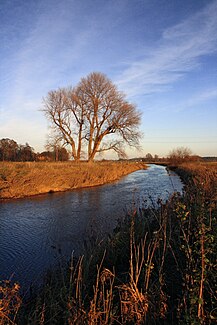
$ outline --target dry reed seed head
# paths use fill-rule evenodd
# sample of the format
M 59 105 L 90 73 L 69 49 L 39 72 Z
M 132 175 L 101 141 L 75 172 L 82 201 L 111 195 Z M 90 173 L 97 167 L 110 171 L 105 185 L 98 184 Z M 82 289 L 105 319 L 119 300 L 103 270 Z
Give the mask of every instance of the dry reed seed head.
M 102 283 L 113 279 L 115 276 L 109 269 L 105 268 L 104 269 L 101 273 L 100 278 L 100 280 Z
M 22 301 L 20 296 L 19 295 L 19 291 L 20 287 L 18 283 L 11 284 L 10 280 L 0 281 L 0 316 L 1 324 L 14 324 L 14 316 L 19 309 L 21 305 Z M 13 320 L 10 319 L 11 316 Z

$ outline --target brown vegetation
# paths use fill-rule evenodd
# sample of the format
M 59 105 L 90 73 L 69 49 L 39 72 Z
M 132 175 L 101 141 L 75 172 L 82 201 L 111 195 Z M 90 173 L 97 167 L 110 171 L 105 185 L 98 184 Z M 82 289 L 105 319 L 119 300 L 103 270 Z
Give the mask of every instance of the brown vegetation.
M 202 186 L 203 190 L 206 195 L 207 192 L 208 194 L 214 196 L 213 199 L 217 200 L 216 192 L 217 184 L 217 162 L 194 162 L 188 161 L 190 162 L 185 162 L 174 167 L 172 167 L 180 176 L 184 181 L 184 182 L 188 182 L 189 178 L 194 180 L 195 185 L 200 186 Z
M 15 321 L 17 314 L 22 302 L 19 292 L 20 287 L 19 284 L 15 283 L 13 284 L 9 281 L 0 281 L 0 325 L 12 324 L 16 324 Z
M 128 215 L 118 225 L 113 234 L 90 249 L 85 256 L 76 259 L 72 258 L 66 269 L 56 270 L 48 275 L 44 287 L 39 294 L 20 306 L 20 300 L 17 289 L 11 285 L 12 295 L 1 295 L 2 299 L 3 313 L 2 324 L 38 325 L 69 324 L 105 325 L 114 324 L 136 325 L 149 324 L 215 324 L 217 320 L 217 275 L 216 271 L 217 263 L 217 248 L 216 244 L 217 236 L 217 205 L 215 199 L 217 192 L 217 187 L 211 185 L 216 183 L 217 164 L 184 164 L 178 169 L 188 176 L 185 191 L 183 196 L 176 194 L 165 204 L 159 200 L 158 208 L 139 209 Z M 5 293 L 5 286 L 0 285 Z M 11 309 L 11 301 L 15 302 Z
M 217 162 L 193 162 L 189 161 L 191 162 L 186 162 L 181 165 L 182 168 L 190 172 L 195 176 L 195 175 L 199 175 L 201 177 L 205 176 L 205 174 L 207 174 L 214 173 L 216 176 L 217 178 Z
M 115 162 L 96 162 L 92 163 L 82 162 L 78 163 L 72 162 L 27 162 L 23 163 L 19 162 L 0 162 L 0 199 L 13 198 L 18 198 L 45 193 L 70 190 L 72 189 L 91 186 L 100 185 L 116 180 L 123 176 L 140 169 L 146 168 L 144 163 L 128 162 Z

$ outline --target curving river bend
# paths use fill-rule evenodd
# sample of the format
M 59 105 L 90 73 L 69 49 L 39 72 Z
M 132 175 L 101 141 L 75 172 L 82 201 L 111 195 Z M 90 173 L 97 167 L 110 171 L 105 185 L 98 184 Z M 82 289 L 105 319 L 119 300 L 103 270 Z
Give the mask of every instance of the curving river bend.
M 31 284 L 37 284 L 40 280 L 47 269 L 60 262 L 64 257 L 68 259 L 74 250 L 75 255 L 82 253 L 87 242 L 93 238 L 102 238 L 112 231 L 116 225 L 119 218 L 125 215 L 126 211 L 132 210 L 134 206 L 151 204 L 159 198 L 165 200 L 175 191 L 182 192 L 183 186 L 179 177 L 173 172 L 168 173 L 165 167 L 157 165 L 150 165 L 148 169 L 137 171 L 113 183 L 97 187 L 76 190 L 69 192 L 42 195 L 37 197 L 4 202 L 0 202 L 0 280 L 12 277 L 12 279 L 20 282 L 22 286 L 27 287 Z

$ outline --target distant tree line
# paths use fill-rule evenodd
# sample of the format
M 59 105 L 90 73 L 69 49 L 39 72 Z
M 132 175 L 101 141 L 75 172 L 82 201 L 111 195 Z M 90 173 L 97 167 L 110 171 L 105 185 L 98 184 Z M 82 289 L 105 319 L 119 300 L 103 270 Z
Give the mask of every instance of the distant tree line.
M 179 164 L 185 162 L 206 161 L 217 161 L 217 157 L 201 157 L 197 155 L 193 155 L 190 149 L 186 147 L 177 147 L 169 152 L 169 154 L 165 157 L 159 157 L 157 154 L 153 155 L 151 153 L 147 153 L 145 156 L 137 158 L 133 158 L 129 160 L 136 161 L 143 161 L 147 163 L 162 163 Z
M 209 162 L 216 162 L 217 160 L 217 156 L 213 157 L 203 157 L 203 160 Z
M 0 161 L 15 161 L 19 162 L 32 161 L 66 161 L 69 159 L 69 155 L 66 149 L 62 147 L 58 146 L 53 147 L 52 150 L 48 150 L 40 153 L 35 153 L 34 148 L 32 148 L 28 143 L 24 144 L 26 145 L 18 144 L 15 140 L 7 138 L 2 138 L 4 139 L 0 139 Z
M 147 153 L 143 159 L 144 161 L 151 162 L 159 162 L 161 159 L 157 154 L 153 155 L 151 153 Z
M 67 151 L 65 147 L 61 146 L 61 143 L 55 139 L 51 139 L 46 146 L 46 150 L 40 153 L 35 153 L 35 149 L 27 143 L 25 145 L 19 144 L 14 140 L 8 138 L 0 139 L 0 161 L 12 161 L 16 162 L 35 161 L 68 161 L 70 156 L 69 152 Z M 167 157 L 159 157 L 157 154 L 153 155 L 151 153 L 147 153 L 144 157 L 134 158 L 128 159 L 134 161 L 141 161 L 153 163 L 163 163 L 178 164 L 183 162 L 194 161 L 206 161 L 213 162 L 217 161 L 217 157 L 201 157 L 196 155 L 192 155 L 191 150 L 185 147 L 179 147 L 172 150 Z M 118 160 L 128 160 L 121 158 Z
M 179 164 L 185 162 L 202 161 L 203 159 L 202 157 L 195 155 L 193 155 L 190 149 L 186 147 L 177 147 L 170 151 L 170 152 L 167 157 L 164 157 L 160 158 L 157 154 L 153 155 L 149 153 L 148 152 L 142 160 L 146 162 L 164 162 L 172 164 Z
M 6 138 L 4 138 L 0 140 L 0 160 L 3 161 L 34 161 L 36 157 L 36 153 L 35 155 L 34 150 L 27 142 L 25 145 L 18 145 L 17 142 L 12 139 Z

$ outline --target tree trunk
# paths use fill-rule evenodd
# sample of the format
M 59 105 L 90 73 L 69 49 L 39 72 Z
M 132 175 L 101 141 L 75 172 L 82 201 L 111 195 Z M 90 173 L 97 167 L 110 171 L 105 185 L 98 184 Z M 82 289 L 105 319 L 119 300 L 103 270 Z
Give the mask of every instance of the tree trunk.
M 81 122 L 79 128 L 78 143 L 77 156 L 77 160 L 80 160 L 81 156 L 82 139 L 82 129 L 83 125 Z
M 102 140 L 107 133 L 108 135 L 108 130 L 104 131 L 96 140 L 95 138 L 94 146 L 92 150 L 90 155 L 88 155 L 88 161 L 93 161 L 94 158 L 98 150 Z

